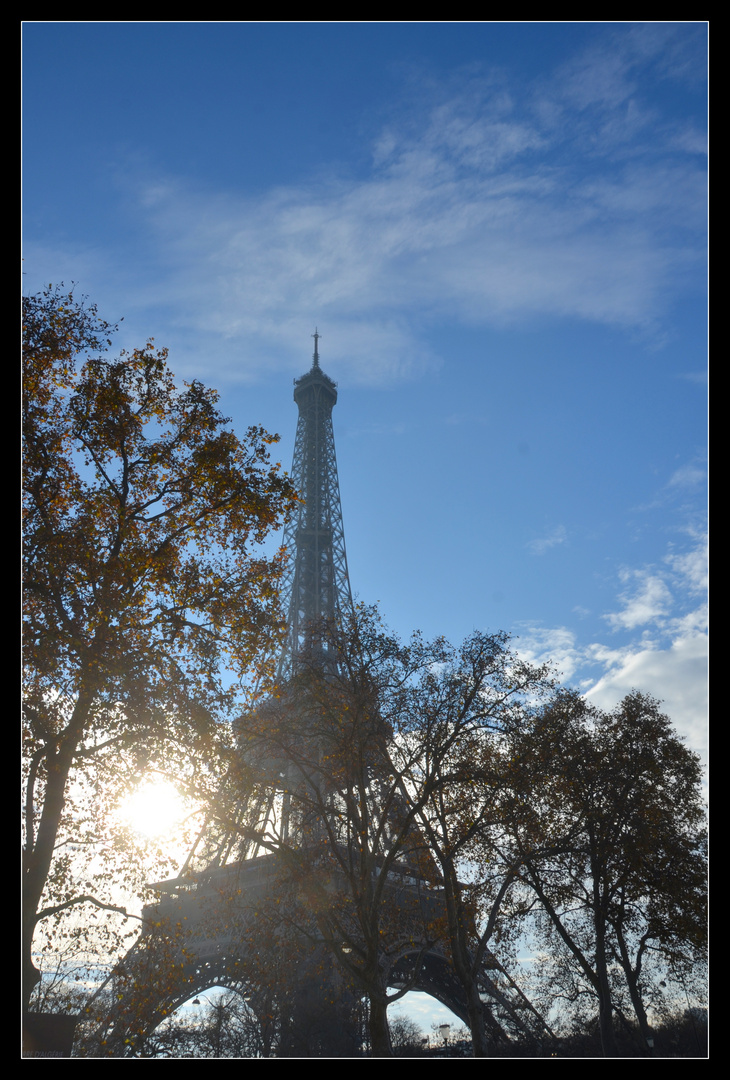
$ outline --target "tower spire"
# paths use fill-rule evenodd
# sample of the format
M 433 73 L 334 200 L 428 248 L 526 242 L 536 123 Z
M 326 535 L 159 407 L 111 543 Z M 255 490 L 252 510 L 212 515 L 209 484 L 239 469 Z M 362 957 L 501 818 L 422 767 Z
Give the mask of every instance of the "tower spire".
M 336 383 L 323 372 L 319 363 L 318 341 L 321 336 L 315 328 L 313 364 L 309 372 L 295 380 L 294 398 L 299 410 L 292 469 L 292 479 L 301 500 L 293 517 L 285 529 L 283 542 L 289 557 L 289 564 L 282 591 L 287 621 L 287 636 L 279 667 L 280 678 L 290 675 L 311 631 L 323 622 L 337 625 L 353 609 L 347 564 L 332 420 L 332 410 L 337 401 Z

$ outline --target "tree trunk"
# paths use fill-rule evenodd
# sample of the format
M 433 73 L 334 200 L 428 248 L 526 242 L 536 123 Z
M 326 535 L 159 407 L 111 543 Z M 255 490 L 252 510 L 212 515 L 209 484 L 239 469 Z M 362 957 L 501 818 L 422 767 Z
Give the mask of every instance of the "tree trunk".
M 56 753 L 48 743 L 45 755 L 47 776 L 42 808 L 37 831 L 32 835 L 33 822 L 29 823 L 30 834 L 26 838 L 26 847 L 23 862 L 22 903 L 22 972 L 23 976 L 22 997 L 23 1010 L 27 1011 L 32 991 L 40 979 L 40 975 L 32 960 L 32 943 L 43 891 L 51 871 L 52 860 L 65 803 L 65 790 L 75 751 L 93 699 L 93 693 L 87 693 L 78 699 L 62 741 Z
M 32 945 L 41 899 L 49 874 L 60 821 L 63 812 L 65 788 L 69 768 L 61 764 L 57 755 L 49 762 L 47 780 L 40 823 L 34 844 L 32 838 L 28 838 L 29 845 L 24 854 L 22 893 L 22 968 L 23 976 L 22 999 L 23 1011 L 28 1010 L 31 995 L 40 978 L 40 974 L 32 960 Z
M 489 1057 L 489 1052 L 484 1023 L 484 1012 L 476 981 L 477 968 L 469 949 L 470 928 L 472 940 L 476 931 L 476 926 L 466 927 L 467 917 L 462 900 L 458 877 L 454 860 L 444 852 L 437 841 L 433 845 L 442 869 L 444 894 L 450 943 L 452 948 L 452 960 L 457 977 L 463 989 L 467 1002 L 468 1022 L 472 1038 L 473 1057 Z M 432 843 L 436 840 L 432 831 L 428 829 Z
M 393 1057 L 393 1053 L 390 1040 L 390 1035 L 387 1018 L 387 1002 L 378 995 L 370 994 L 369 999 L 369 1029 L 371 1045 L 371 1052 L 373 1057 Z
M 472 1038 L 472 1057 L 486 1057 L 490 1056 L 484 1021 L 484 1008 L 475 985 L 471 984 L 467 989 L 468 1003 L 468 1020 Z
M 618 1057 L 618 1052 L 613 1025 L 613 1015 L 612 1000 L 608 976 L 605 941 L 606 931 L 606 923 L 603 917 L 603 907 L 599 883 L 594 881 L 594 923 L 596 939 L 596 950 L 595 957 L 599 1010 L 599 1026 L 602 1048 L 604 1057 Z
M 615 930 L 619 946 L 620 961 L 624 971 L 631 1001 L 641 1034 L 644 1048 L 647 1056 L 653 1056 L 653 1046 L 652 1033 L 646 1012 L 644 1008 L 639 984 L 642 961 L 643 942 L 636 961 L 636 969 L 632 966 L 625 939 L 621 927 L 617 926 Z

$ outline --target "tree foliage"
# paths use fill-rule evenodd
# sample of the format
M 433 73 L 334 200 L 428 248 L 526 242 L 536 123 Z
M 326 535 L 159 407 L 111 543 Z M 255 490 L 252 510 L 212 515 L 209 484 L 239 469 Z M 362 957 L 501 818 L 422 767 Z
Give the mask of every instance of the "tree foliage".
M 104 356 L 114 329 L 98 316 L 95 307 L 56 287 L 23 301 L 24 601 L 24 968 L 26 1000 L 37 977 L 31 957 L 34 931 L 40 921 L 82 902 L 109 905 L 109 894 L 94 896 L 94 881 L 80 887 L 70 881 L 71 868 L 62 848 L 77 827 L 67 811 L 85 793 L 98 811 L 104 800 L 103 782 L 124 766 L 139 774 L 150 759 L 162 763 L 175 747 L 184 749 L 188 768 L 204 769 L 237 699 L 237 689 L 252 665 L 277 640 L 281 627 L 276 590 L 281 561 L 254 556 L 251 549 L 281 522 L 295 496 L 288 481 L 269 460 L 268 447 L 277 438 L 254 426 L 238 439 L 217 407 L 217 394 L 196 381 L 177 389 L 165 353 L 151 344 L 112 360 Z M 106 827 L 97 820 L 95 843 Z
M 516 733 L 510 744 L 515 806 L 511 827 L 512 839 L 522 861 L 521 878 L 538 900 L 554 990 L 577 1002 L 587 994 L 597 1003 L 603 1054 L 613 1057 L 617 1052 L 615 1016 L 627 1027 L 625 1008 L 634 1013 L 643 1052 L 647 1052 L 651 1035 L 646 1007 L 661 975 L 687 978 L 703 961 L 706 942 L 706 869 L 704 815 L 700 789 L 701 772 L 698 758 L 678 737 L 655 699 L 633 691 L 610 713 L 593 708 L 575 693 L 561 693 L 531 730 Z

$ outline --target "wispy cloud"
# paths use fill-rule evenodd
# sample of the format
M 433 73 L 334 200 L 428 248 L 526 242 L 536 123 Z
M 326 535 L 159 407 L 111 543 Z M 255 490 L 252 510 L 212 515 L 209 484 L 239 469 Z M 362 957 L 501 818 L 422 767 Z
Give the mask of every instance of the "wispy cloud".
M 181 339 L 197 350 L 204 335 L 242 342 L 237 361 L 240 378 L 255 365 L 301 365 L 301 339 L 314 320 L 326 324 L 328 356 L 337 356 L 338 368 L 361 382 L 378 383 L 405 377 L 439 360 L 423 344 L 424 329 L 435 315 L 474 324 L 507 324 L 533 318 L 579 318 L 653 333 L 670 308 L 675 291 L 704 256 L 704 167 L 694 144 L 665 126 L 644 88 L 647 80 L 670 77 L 661 67 L 677 33 L 644 31 L 616 34 L 611 48 L 584 54 L 538 85 L 511 83 L 504 74 L 464 82 L 462 90 L 415 112 L 410 105 L 374 141 L 370 171 L 355 178 L 342 177 L 335 162 L 330 176 L 246 198 L 194 190 L 170 176 L 138 181 L 137 210 L 147 225 L 156 249 L 155 283 L 143 301 L 176 306 Z
M 702 497 L 707 483 L 707 472 L 706 465 L 703 461 L 691 460 L 673 471 L 666 482 L 656 491 L 651 501 L 642 505 L 639 509 L 646 510 L 662 508 L 669 506 L 682 507 L 684 513 L 688 508 L 689 504 L 696 501 L 698 496 Z M 701 506 L 702 522 L 706 520 L 705 508 Z M 692 531 L 694 535 L 699 535 L 696 525 Z
M 698 488 L 705 482 L 706 476 L 705 470 L 691 464 L 686 465 L 675 471 L 669 481 L 669 487 L 694 489 Z
M 698 372 L 690 372 L 678 374 L 676 377 L 697 384 L 708 384 L 708 373 L 706 369 Z
M 617 611 L 608 613 L 603 616 L 614 630 L 623 629 L 631 630 L 650 624 L 668 631 L 689 626 L 703 628 L 706 614 L 704 605 L 698 608 L 691 601 L 698 596 L 704 596 L 707 588 L 707 535 L 695 536 L 695 545 L 688 551 L 680 553 L 670 551 L 664 558 L 663 565 L 634 569 L 624 568 L 620 574 L 621 582 L 629 586 L 620 593 L 621 608 Z M 685 600 L 683 605 L 677 602 L 676 593 Z
M 529 542 L 525 545 L 530 552 L 535 555 L 542 555 L 551 548 L 559 545 L 563 543 L 567 540 L 567 531 L 563 525 L 558 525 L 543 537 L 534 539 Z

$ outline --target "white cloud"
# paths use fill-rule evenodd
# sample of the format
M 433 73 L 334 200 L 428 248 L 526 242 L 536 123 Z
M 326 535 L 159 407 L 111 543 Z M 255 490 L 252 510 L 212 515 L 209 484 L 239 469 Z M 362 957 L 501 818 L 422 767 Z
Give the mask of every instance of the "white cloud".
M 577 645 L 575 632 L 565 627 L 546 628 L 535 624 L 526 624 L 518 627 L 517 651 L 523 659 L 539 664 L 550 662 L 565 682 L 572 679 L 578 670 L 585 662 L 585 650 Z
M 652 622 L 667 614 L 672 604 L 672 595 L 662 578 L 643 570 L 622 571 L 622 580 L 633 580 L 639 584 L 633 595 L 625 592 L 620 597 L 624 605 L 621 611 L 607 614 L 603 616 L 613 629 L 633 629 L 644 624 Z
M 706 595 L 708 583 L 708 534 L 689 531 L 695 541 L 694 546 L 683 552 L 670 551 L 663 560 L 663 566 L 652 566 L 639 569 L 623 569 L 620 574 L 620 580 L 633 586 L 620 594 L 621 610 L 604 614 L 604 618 L 614 630 L 630 630 L 649 625 L 662 629 L 665 633 L 692 632 L 706 628 L 706 605 L 702 602 L 698 607 L 695 598 Z
M 648 649 L 626 652 L 619 664 L 610 668 L 586 694 L 593 703 L 604 709 L 610 709 L 632 689 L 639 689 L 650 693 L 661 701 L 663 710 L 668 714 L 681 734 L 686 738 L 691 747 L 705 756 L 707 752 L 707 691 L 708 641 L 705 635 L 695 633 L 679 638 L 666 649 Z
M 665 560 L 676 578 L 684 588 L 688 589 L 694 594 L 705 594 L 708 586 L 708 539 L 706 534 L 698 537 L 697 547 L 687 552 L 676 554 L 669 554 Z
M 463 1023 L 445 1006 L 426 993 L 415 991 L 410 991 L 390 1007 L 388 1015 L 392 1018 L 401 1014 L 408 1016 L 419 1024 L 427 1035 L 431 1035 L 431 1025 L 436 1024 L 449 1023 L 455 1029 Z
M 524 628 L 515 644 L 521 657 L 538 663 L 551 661 L 566 685 L 575 680 L 591 702 L 603 709 L 612 709 L 630 691 L 638 689 L 651 694 L 662 702 L 662 708 L 691 747 L 707 759 L 707 700 L 708 642 L 706 635 L 693 628 L 667 643 L 660 640 L 632 642 L 615 649 L 598 642 L 581 645 L 573 631 L 565 627 L 542 628 L 533 626 Z

